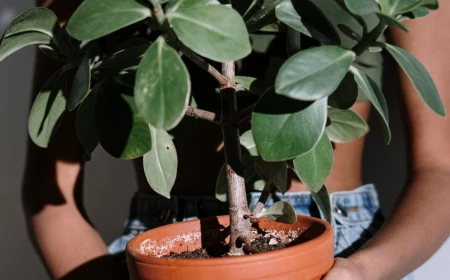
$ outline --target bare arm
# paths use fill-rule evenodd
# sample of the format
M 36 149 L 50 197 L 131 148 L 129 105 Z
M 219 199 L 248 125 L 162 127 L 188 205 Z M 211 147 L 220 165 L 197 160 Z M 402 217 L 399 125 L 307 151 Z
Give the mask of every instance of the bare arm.
M 23 200 L 26 217 L 32 239 L 43 259 L 51 276 L 56 279 L 117 279 L 119 275 L 105 244 L 99 235 L 85 217 L 82 204 L 83 150 L 78 142 L 74 127 L 74 114 L 66 114 L 57 133 L 48 149 L 41 149 L 30 143 L 28 148 L 27 163 L 23 186 Z M 34 92 L 37 92 L 58 66 L 39 54 L 37 59 Z M 62 20 L 67 20 L 68 12 L 59 10 L 56 6 L 55 11 Z M 45 6 L 53 8 L 52 1 L 43 1 Z
M 450 234 L 450 117 L 442 118 L 436 115 L 424 104 L 406 76 L 402 72 L 400 77 L 405 104 L 409 130 L 411 175 L 410 181 L 404 192 L 401 200 L 392 217 L 367 245 L 346 260 L 337 260 L 338 271 L 332 271 L 327 279 L 399 279 L 414 270 L 434 254 Z M 430 72 L 436 83 L 448 115 L 450 111 L 450 82 L 447 77 L 450 72 L 450 50 L 447 46 L 450 39 L 450 34 L 447 29 L 450 24 L 450 3 L 446 1 L 440 1 L 442 7 L 428 18 L 407 23 L 411 35 L 393 30 L 393 39 L 397 45 L 409 51 L 421 61 Z M 349 277 L 342 278 L 343 274 Z

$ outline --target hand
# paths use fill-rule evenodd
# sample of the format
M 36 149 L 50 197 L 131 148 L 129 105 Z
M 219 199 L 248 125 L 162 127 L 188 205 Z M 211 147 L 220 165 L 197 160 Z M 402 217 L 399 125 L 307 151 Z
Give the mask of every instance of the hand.
M 348 259 L 336 258 L 334 264 L 332 268 L 321 280 L 344 280 L 342 279 L 349 280 L 366 280 L 363 271 L 360 266 Z

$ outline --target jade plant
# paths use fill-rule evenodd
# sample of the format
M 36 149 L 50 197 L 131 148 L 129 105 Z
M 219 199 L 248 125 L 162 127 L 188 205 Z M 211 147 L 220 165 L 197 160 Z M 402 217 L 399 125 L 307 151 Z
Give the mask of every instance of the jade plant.
M 380 52 L 387 51 L 403 69 L 426 104 L 437 114 L 444 116 L 445 111 L 434 83 L 424 66 L 405 50 L 384 42 L 382 35 L 388 26 L 409 32 L 402 21 L 422 18 L 438 7 L 438 0 L 247 0 L 225 1 L 205 0 L 84 0 L 65 26 L 60 26 L 56 15 L 48 9 L 34 8 L 23 13 L 12 21 L 3 36 L 0 46 L 0 61 L 25 46 L 36 45 L 49 58 L 62 62 L 62 67 L 47 81 L 34 102 L 29 119 L 29 135 L 35 144 L 44 148 L 49 145 L 63 115 L 68 111 L 76 111 L 76 132 L 89 160 L 99 143 L 112 156 L 127 160 L 141 157 L 149 184 L 154 191 L 168 198 L 177 175 L 178 161 L 172 133 L 188 117 L 216 123 L 222 130 L 226 163 L 219 172 L 216 187 L 216 198 L 222 201 L 228 200 L 231 224 L 230 255 L 244 255 L 242 243 L 248 241 L 251 225 L 263 216 L 279 222 L 296 223 L 294 207 L 285 202 L 277 202 L 263 212 L 268 195 L 275 189 L 282 193 L 288 188 L 287 171 L 291 168 L 310 190 L 326 219 L 331 220 L 330 201 L 324 183 L 333 166 L 333 143 L 349 142 L 367 134 L 368 127 L 364 120 L 349 108 L 359 99 L 370 100 L 379 116 L 387 144 L 391 139 L 387 103 L 365 57 L 380 57 Z M 204 70 L 205 79 L 213 77 L 217 85 L 208 93 L 221 99 L 221 111 L 208 111 L 195 101 L 188 64 Z M 245 58 L 254 54 L 266 54 L 274 38 L 283 38 L 282 47 L 275 51 L 262 75 L 256 76 L 240 75 L 246 64 Z M 247 207 L 246 184 L 263 192 L 254 210 Z M 125 34 L 130 38 L 125 41 L 105 40 L 113 34 Z M 243 123 L 251 124 L 251 129 L 241 134 L 238 127 Z M 326 9 L 330 1 L 335 2 L 334 9 Z M 200 133 L 188 128 L 182 133 Z M 246 106 L 239 104 L 244 98 Z

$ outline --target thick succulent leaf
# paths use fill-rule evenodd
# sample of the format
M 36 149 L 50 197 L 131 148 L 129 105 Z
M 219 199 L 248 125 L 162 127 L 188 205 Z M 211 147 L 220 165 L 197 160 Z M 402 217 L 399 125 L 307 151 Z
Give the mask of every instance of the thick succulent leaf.
M 305 25 L 304 25 L 300 16 L 296 11 L 291 1 L 289 0 L 285 0 L 282 2 L 276 7 L 275 12 L 277 19 L 288 26 L 295 30 L 304 34 L 310 37 L 312 37 L 311 33 L 309 31 Z
M 139 66 L 136 76 L 135 95 L 136 105 L 144 118 L 151 124 L 157 128 L 169 129 L 174 127 L 180 122 L 184 115 L 189 102 L 190 86 L 190 80 L 188 71 L 177 52 L 165 42 L 164 37 L 159 37 L 150 47 L 145 54 Z
M 89 159 L 91 154 L 97 148 L 99 142 L 97 132 L 95 126 L 94 103 L 96 91 L 99 89 L 99 85 L 96 85 L 89 94 L 83 101 L 78 108 L 76 117 L 75 126 L 77 135 L 85 151 L 85 158 Z
M 398 20 L 397 19 L 390 16 L 379 13 L 377 15 L 386 25 L 395 27 L 407 32 L 409 32 L 409 31 L 405 25 L 404 25 Z
M 127 47 L 119 50 L 106 57 L 96 68 L 96 70 L 109 75 L 116 75 L 119 73 L 129 72 L 133 72 L 137 70 L 140 63 L 144 55 L 148 49 L 150 45 L 148 44 L 139 44 L 141 45 Z
M 244 76 L 236 76 L 235 79 L 236 83 L 241 86 L 245 89 L 248 90 L 257 95 L 261 95 L 265 93 L 268 89 L 266 85 L 260 80 L 256 78 Z
M 48 44 L 51 42 L 51 38 L 47 35 L 39 32 L 26 32 L 28 33 L 18 34 L 14 35 L 7 38 L 3 38 L 0 45 L 0 62 L 10 55 L 19 50 L 27 46 L 39 44 Z
M 318 3 L 308 0 L 291 0 L 294 7 L 298 15 L 301 17 L 303 25 L 305 26 L 311 35 L 311 37 L 326 45 L 340 45 L 341 41 L 339 35 L 337 31 L 326 14 L 318 7 Z
M 4 38 L 12 37 L 10 36 L 31 32 L 37 32 L 45 34 L 49 37 L 54 38 L 54 31 L 59 32 L 59 25 L 58 20 L 56 16 L 51 10 L 44 8 L 33 8 L 24 12 L 12 20 L 5 32 Z
M 351 71 L 354 75 L 355 80 L 359 87 L 371 102 L 377 111 L 381 119 L 381 122 L 384 133 L 386 143 L 389 143 L 391 139 L 391 134 L 389 126 L 389 117 L 387 104 L 384 96 L 377 84 L 369 77 L 360 70 L 352 66 Z
M 69 111 L 73 111 L 86 97 L 88 94 L 90 89 L 91 73 L 90 53 L 88 50 L 83 57 L 81 61 L 77 71 L 75 75 L 71 90 L 70 90 L 67 101 L 67 107 Z
M 208 5 L 168 12 L 167 16 L 172 27 L 178 37 L 184 44 L 195 52 L 207 58 L 220 62 L 224 62 L 242 59 L 251 52 L 251 48 L 247 31 L 243 20 L 239 13 L 232 9 L 221 5 Z
M 216 0 L 172 0 L 167 4 L 166 8 L 166 12 L 172 12 L 180 10 L 194 8 L 212 4 L 219 4 L 221 3 Z
M 151 188 L 157 193 L 167 198 L 170 198 L 170 193 L 176 179 L 177 175 L 178 161 L 176 149 L 170 135 L 164 130 L 155 128 L 150 126 L 150 129 L 152 141 L 152 148 L 143 158 L 144 170 L 147 180 Z
M 348 109 L 353 106 L 357 99 L 358 95 L 358 87 L 351 73 L 347 73 L 337 89 L 328 97 L 328 105 L 336 108 L 344 110 Z
M 425 102 L 433 111 L 439 115 L 444 116 L 446 115 L 445 109 L 434 82 L 428 71 L 426 69 L 415 57 L 406 51 L 398 47 L 388 44 L 384 44 L 384 46 L 402 68 L 405 72 L 421 97 Z
M 344 0 L 346 6 L 350 12 L 356 15 L 362 16 L 365 15 L 376 13 L 380 11 L 379 7 L 376 1 L 374 0 Z
M 272 23 L 276 20 L 275 13 L 275 7 L 284 0 L 255 0 L 252 5 L 250 9 L 246 12 L 244 16 L 245 22 L 249 31 L 249 32 L 253 32 L 257 31 L 266 26 Z
M 28 128 L 30 137 L 36 145 L 43 148 L 47 148 L 52 136 L 55 134 L 66 107 L 66 100 L 65 95 L 67 78 L 65 73 L 69 68 L 69 66 L 65 66 L 57 71 L 45 84 L 41 90 L 33 104 L 29 117 Z
M 57 60 L 59 55 L 59 51 L 54 48 L 53 46 L 47 45 L 39 45 L 38 48 L 41 52 L 49 58 L 53 60 Z
M 258 153 L 255 142 L 254 143 L 253 135 L 251 130 L 248 130 L 240 136 L 240 140 L 241 146 L 243 146 L 247 151 L 250 155 L 254 156 L 258 156 Z
M 286 192 L 288 183 L 287 182 L 287 161 L 273 162 L 266 162 L 261 158 L 257 158 L 254 162 L 255 171 L 263 180 L 272 182 L 278 189 L 283 195 Z
M 327 106 L 327 99 L 325 98 L 312 102 L 297 101 L 268 91 L 257 104 L 252 116 L 252 126 L 253 136 L 258 150 L 261 156 L 267 161 L 281 161 L 294 158 L 312 149 L 319 140 L 324 131 L 326 122 Z
M 430 14 L 430 10 L 424 7 L 418 7 L 410 12 L 403 14 L 400 18 L 399 16 L 398 21 L 402 21 L 412 19 L 418 19 L 426 17 Z
M 331 203 L 328 191 L 325 185 L 317 192 L 311 192 L 312 195 L 315 201 L 322 213 L 324 217 L 327 222 L 331 223 L 332 218 Z
M 270 220 L 282 223 L 289 224 L 295 224 L 297 221 L 297 216 L 294 207 L 290 204 L 286 202 L 282 201 L 278 201 L 271 205 L 267 210 L 257 214 L 256 217 L 264 217 Z
M 126 86 L 108 82 L 103 82 L 95 96 L 95 121 L 97 134 L 102 147 L 112 156 L 123 159 L 132 159 L 145 155 L 151 148 L 151 138 L 148 124 L 139 113 L 136 107 L 134 99 L 132 95 L 132 89 Z
M 369 130 L 369 128 L 365 121 L 356 113 L 350 110 L 340 110 L 332 108 L 328 108 L 328 116 L 331 120 L 331 124 L 326 127 L 326 133 L 331 141 L 337 143 L 343 143 L 352 141 L 357 139 L 365 135 Z
M 86 40 L 93 40 L 102 37 L 120 29 L 140 21 L 151 16 L 151 13 L 149 9 L 138 1 L 134 0 L 84 0 L 69 20 L 67 27 L 68 33 L 73 37 L 81 41 Z
M 336 90 L 348 71 L 350 66 L 355 58 L 355 53 L 336 46 L 322 46 L 320 47 L 312 48 L 298 53 L 287 60 L 283 65 L 279 71 L 275 83 L 275 88 L 276 92 L 294 99 L 309 101 L 316 100 L 328 96 Z
M 324 132 L 320 140 L 314 148 L 306 153 L 299 156 L 294 160 L 294 165 L 298 175 L 304 184 L 308 186 L 313 192 L 318 192 L 325 182 L 331 172 L 334 160 L 333 148 L 330 141 Z
M 395 16 L 400 14 L 404 14 L 405 13 L 410 12 L 419 7 L 425 7 L 425 8 L 434 10 L 438 8 L 439 4 L 437 0 L 380 0 L 382 3 L 383 1 L 382 6 L 386 6 L 386 7 L 383 11 L 383 13 Z

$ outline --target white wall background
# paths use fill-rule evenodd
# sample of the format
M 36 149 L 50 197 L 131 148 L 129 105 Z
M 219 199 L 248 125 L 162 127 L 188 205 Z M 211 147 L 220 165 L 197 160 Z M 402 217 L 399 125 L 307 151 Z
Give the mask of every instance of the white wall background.
M 27 48 L 0 63 L 0 233 L 0 279 L 17 280 L 29 279 L 38 280 L 49 279 L 27 237 L 21 204 L 20 189 L 24 168 L 27 137 L 27 124 L 34 60 L 34 48 Z M 123 222 L 127 214 L 129 201 L 136 187 L 132 166 L 129 162 L 115 160 L 99 150 L 93 156 L 93 161 L 88 164 L 84 194 L 87 212 L 106 242 L 110 242 L 120 234 Z M 367 141 L 368 145 L 365 155 L 364 181 L 375 182 L 379 189 L 384 211 L 388 213 L 406 179 L 404 141 L 399 113 L 394 111 L 396 107 L 395 86 L 386 91 L 389 100 L 393 123 L 393 143 L 387 147 L 383 145 L 376 120 L 371 122 L 372 130 Z M 436 254 L 415 273 L 415 280 L 450 280 L 450 240 Z M 0 0 L 0 33 L 4 30 L 6 24 L 17 14 L 33 6 L 34 0 Z M 386 81 L 391 85 L 392 81 Z

